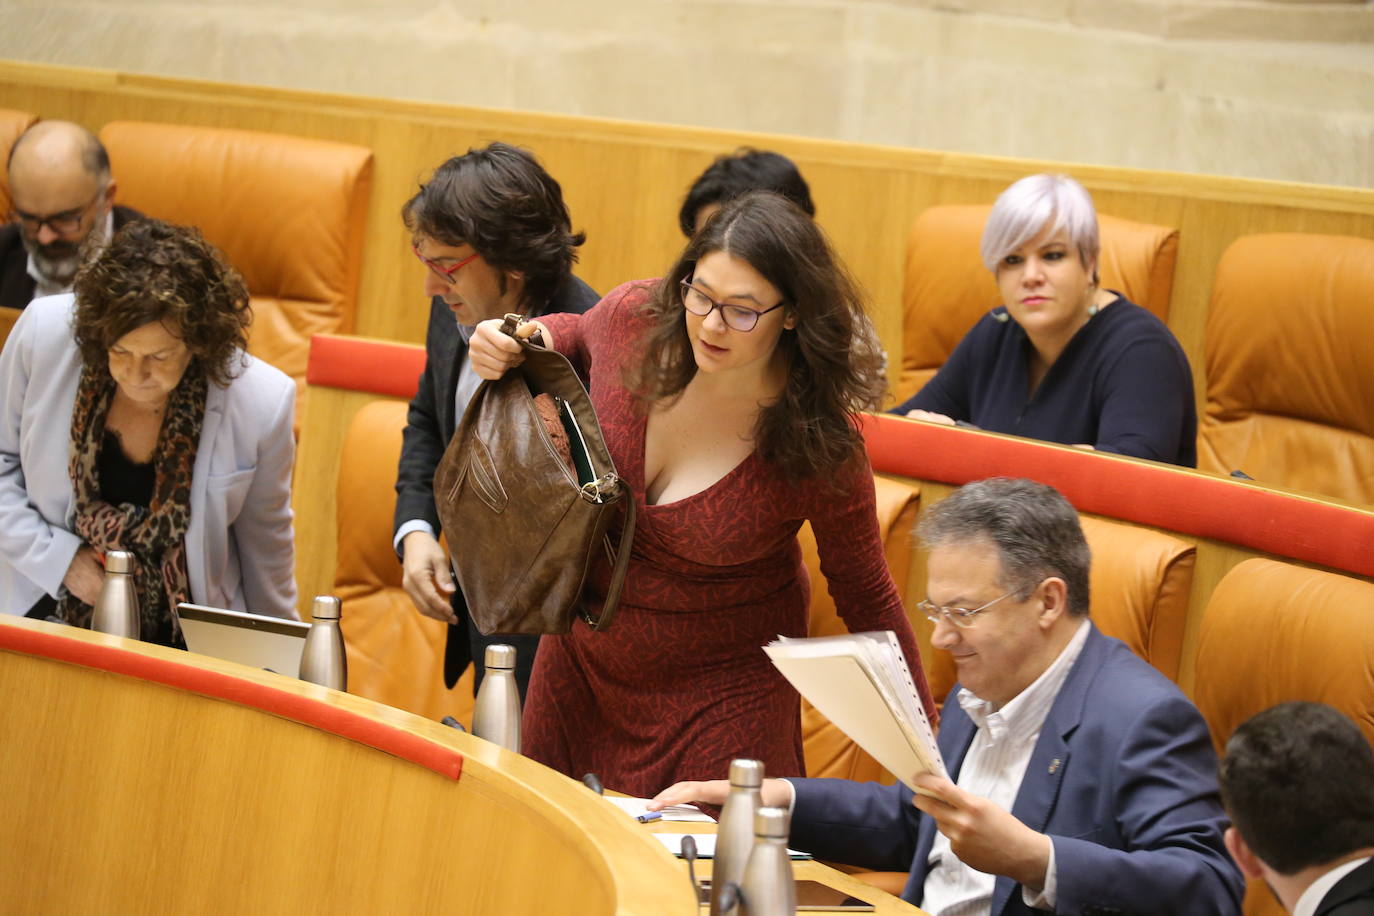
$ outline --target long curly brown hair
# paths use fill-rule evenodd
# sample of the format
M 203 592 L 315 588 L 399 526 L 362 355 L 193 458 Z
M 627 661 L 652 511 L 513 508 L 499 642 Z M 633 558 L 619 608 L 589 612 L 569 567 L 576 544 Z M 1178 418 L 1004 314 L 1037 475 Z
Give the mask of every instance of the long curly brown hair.
M 782 293 L 788 312 L 796 317 L 796 328 L 784 331 L 778 342 L 788 365 L 784 390 L 776 402 L 760 411 L 754 436 L 761 456 L 779 465 L 788 477 L 800 478 L 835 470 L 858 454 L 863 445 L 857 424 L 857 413 L 878 407 L 885 393 L 884 358 L 858 289 L 817 225 L 797 205 L 773 192 L 751 192 L 725 204 L 689 243 L 644 308 L 653 319 L 643 362 L 628 371 L 627 383 L 650 402 L 679 395 L 697 371 L 684 317 L 680 281 L 691 277 L 700 258 L 720 250 L 747 262 Z
M 252 318 L 247 287 L 241 277 L 217 249 L 205 241 L 198 230 L 153 219 L 129 221 L 113 237 L 107 246 L 81 268 L 74 281 L 76 306 L 72 330 L 86 366 L 108 366 L 108 349 L 126 334 L 151 322 L 161 322 L 183 340 L 193 355 L 193 363 L 211 383 L 226 387 L 243 363 Z

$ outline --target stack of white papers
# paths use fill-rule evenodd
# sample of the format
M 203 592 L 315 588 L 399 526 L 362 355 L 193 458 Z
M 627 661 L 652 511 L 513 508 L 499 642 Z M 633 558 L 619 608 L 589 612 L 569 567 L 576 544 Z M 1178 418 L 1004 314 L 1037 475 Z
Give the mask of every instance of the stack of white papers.
M 930 725 L 895 634 L 887 631 L 802 639 L 780 638 L 764 648 L 779 671 L 818 710 L 913 791 L 915 776 L 925 772 L 947 775 Z
M 662 821 L 695 822 L 714 823 L 714 819 L 692 805 L 676 805 L 664 808 L 660 813 Z M 632 817 L 638 818 L 648 812 L 647 804 L 651 799 L 611 796 L 603 796 L 605 800 L 614 804 Z
M 717 838 L 715 834 L 692 834 L 696 846 L 698 858 L 713 858 Z M 654 837 L 658 840 L 673 854 L 682 857 L 681 846 L 682 839 L 689 834 L 665 833 L 655 833 Z M 810 854 L 788 848 L 787 852 L 792 859 L 804 860 L 813 858 Z

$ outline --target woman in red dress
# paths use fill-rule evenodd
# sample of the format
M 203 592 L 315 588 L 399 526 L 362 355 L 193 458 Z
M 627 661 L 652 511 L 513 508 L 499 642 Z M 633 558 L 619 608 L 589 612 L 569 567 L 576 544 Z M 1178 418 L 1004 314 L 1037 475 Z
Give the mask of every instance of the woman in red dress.
M 607 788 L 645 797 L 676 781 L 718 777 L 736 756 L 761 759 L 769 776 L 803 775 L 798 697 L 760 648 L 779 635 L 806 635 L 810 587 L 795 534 L 810 519 L 837 609 L 851 631 L 895 630 L 932 719 L 934 711 L 905 609 L 889 575 L 877 527 L 872 475 L 855 422 L 856 412 L 877 407 L 884 388 L 881 353 L 857 292 L 817 226 L 795 204 L 761 191 L 727 204 L 695 237 L 664 279 L 622 284 L 585 315 L 552 315 L 524 325 L 583 371 L 617 470 L 637 501 L 638 519 L 628 576 L 612 627 L 594 633 L 579 619 L 569 634 L 542 638 L 529 688 L 522 727 L 524 754 L 574 777 L 594 771 Z M 479 324 L 470 345 L 472 365 L 483 378 L 496 378 L 522 358 L 518 344 L 501 334 L 497 321 Z M 604 596 L 610 570 L 605 563 L 589 577 L 584 600 L 594 616 Z

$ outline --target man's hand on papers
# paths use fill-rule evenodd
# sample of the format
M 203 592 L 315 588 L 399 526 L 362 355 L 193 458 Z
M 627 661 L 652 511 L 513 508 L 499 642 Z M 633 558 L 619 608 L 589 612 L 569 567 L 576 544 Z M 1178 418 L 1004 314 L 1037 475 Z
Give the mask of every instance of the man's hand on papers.
M 913 796 L 913 805 L 935 820 L 939 831 L 949 839 L 952 852 L 968 866 L 982 872 L 1009 877 L 1034 892 L 1043 891 L 1052 845 L 1048 836 L 1032 830 L 1008 812 L 984 798 L 968 793 L 946 778 L 923 773 L 914 779 L 918 794 Z
M 724 804 L 729 791 L 729 780 L 720 780 L 679 782 L 658 793 L 646 806 L 651 812 L 672 805 L 699 803 L 720 806 Z M 790 788 L 781 779 L 764 779 L 761 789 L 761 800 L 763 805 L 784 807 L 788 805 L 792 796 Z

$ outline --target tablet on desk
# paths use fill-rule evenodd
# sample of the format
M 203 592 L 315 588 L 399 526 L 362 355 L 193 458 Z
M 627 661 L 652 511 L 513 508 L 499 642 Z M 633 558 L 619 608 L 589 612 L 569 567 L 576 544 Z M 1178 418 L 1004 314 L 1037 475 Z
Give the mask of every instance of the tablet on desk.
M 312 625 L 300 621 L 182 603 L 175 609 L 187 647 L 191 652 L 268 670 L 291 677 L 298 677 L 303 644 Z

